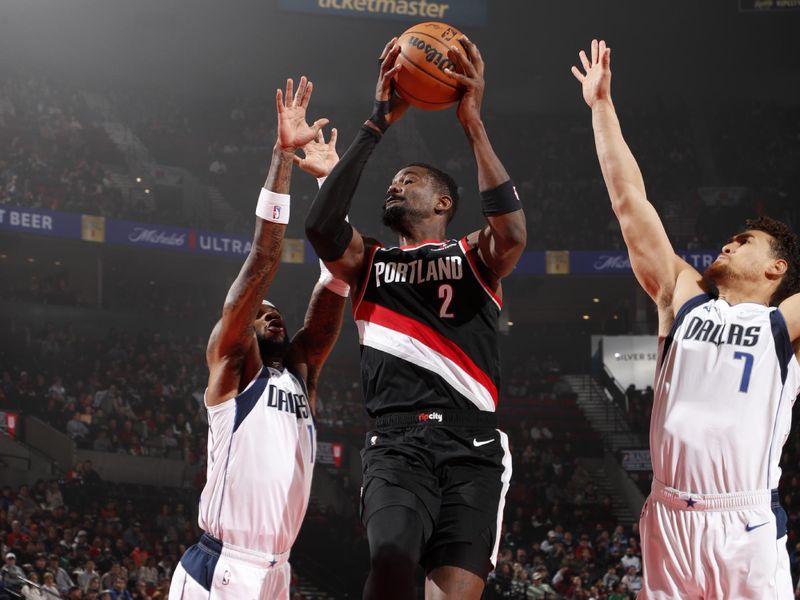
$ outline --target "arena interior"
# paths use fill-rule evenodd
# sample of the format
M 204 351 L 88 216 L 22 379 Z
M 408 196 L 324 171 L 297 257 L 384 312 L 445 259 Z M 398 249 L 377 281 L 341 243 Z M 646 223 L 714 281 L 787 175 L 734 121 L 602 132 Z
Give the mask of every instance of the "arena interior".
M 391 2 L 276 0 L 101 2 L 97 0 L 3 0 L 0 10 L 0 543 L 4 563 L 0 598 L 165 599 L 179 557 L 199 536 L 196 506 L 207 475 L 206 341 L 252 240 L 255 205 L 275 141 L 275 89 L 304 74 L 315 83 L 310 118 L 327 117 L 338 130 L 340 155 L 371 112 L 378 56 L 386 41 L 420 19 Z M 642 169 L 649 194 L 678 253 L 701 272 L 748 218 L 766 214 L 800 227 L 800 70 L 796 56 L 800 16 L 798 3 L 760 0 L 623 2 L 608 0 L 450 0 L 450 4 L 421 3 L 430 14 L 467 32 L 487 61 L 483 121 L 521 196 L 527 222 L 527 247 L 515 271 L 505 279 L 501 324 L 502 384 L 497 414 L 513 453 L 513 477 L 506 498 L 497 567 L 489 574 L 483 599 L 634 599 L 642 585 L 639 515 L 651 483 L 648 431 L 657 347 L 657 312 L 634 278 L 598 165 L 589 114 L 569 69 L 592 38 L 602 36 L 614 49 L 615 102 L 628 141 Z M 318 452 L 310 505 L 292 554 L 292 600 L 360 599 L 370 557 L 359 515 L 362 447 L 371 423 L 363 409 L 357 332 L 348 310 L 339 340 L 320 378 L 317 414 Z M 399 166 L 416 160 L 437 165 L 457 179 L 463 200 L 450 231 L 471 232 L 482 224 L 473 158 L 452 110 L 410 110 L 386 136 L 361 180 L 349 219 L 363 232 L 392 244 L 379 215 L 387 184 Z M 292 181 L 292 212 L 280 267 L 268 295 L 297 331 L 320 267 L 304 235 L 303 219 L 318 189 L 313 179 L 295 168 Z M 788 547 L 794 586 L 800 577 L 800 437 L 796 424 L 783 450 L 780 499 L 788 517 Z

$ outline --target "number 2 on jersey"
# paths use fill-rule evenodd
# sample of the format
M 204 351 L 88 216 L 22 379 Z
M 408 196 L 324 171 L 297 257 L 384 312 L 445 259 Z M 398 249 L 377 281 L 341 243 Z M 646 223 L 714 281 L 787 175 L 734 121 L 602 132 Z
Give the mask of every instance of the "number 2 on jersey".
M 734 353 L 734 359 L 744 359 L 744 368 L 739 388 L 739 392 L 747 392 L 749 387 L 750 377 L 752 369 L 754 358 L 751 353 L 738 351 Z
M 438 298 L 443 300 L 439 313 L 440 318 L 454 318 L 454 314 L 449 312 L 449 308 L 453 298 L 453 287 L 449 284 L 441 284 L 438 289 Z

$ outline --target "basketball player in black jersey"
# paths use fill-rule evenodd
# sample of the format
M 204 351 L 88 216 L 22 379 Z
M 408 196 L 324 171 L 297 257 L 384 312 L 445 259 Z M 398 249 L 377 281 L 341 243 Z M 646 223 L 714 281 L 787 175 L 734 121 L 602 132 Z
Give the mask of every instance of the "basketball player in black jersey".
M 486 226 L 459 239 L 447 237 L 446 228 L 458 204 L 458 188 L 450 176 L 429 165 L 414 163 L 395 174 L 383 203 L 383 220 L 400 238 L 400 247 L 384 248 L 379 242 L 364 237 L 344 219 L 364 166 L 388 128 L 399 119 L 408 106 L 392 92 L 391 79 L 402 66 L 394 64 L 400 48 L 394 38 L 382 53 L 374 112 L 322 187 L 309 212 L 305 230 L 316 251 L 334 275 L 350 284 L 362 352 L 362 380 L 367 412 L 376 419 L 376 429 L 368 433 L 362 456 L 364 475 L 361 510 L 370 545 L 371 567 L 364 591 L 366 600 L 415 598 L 415 571 L 418 563 L 426 570 L 425 594 L 428 599 L 479 599 L 497 552 L 501 515 L 512 470 L 506 435 L 496 428 L 495 411 L 499 385 L 498 320 L 502 298 L 500 280 L 512 271 L 526 244 L 525 216 L 508 175 L 491 146 L 479 112 L 484 89 L 484 63 L 475 44 L 461 36 L 448 54 L 458 71 L 452 73 L 464 91 L 456 112 L 475 156 Z

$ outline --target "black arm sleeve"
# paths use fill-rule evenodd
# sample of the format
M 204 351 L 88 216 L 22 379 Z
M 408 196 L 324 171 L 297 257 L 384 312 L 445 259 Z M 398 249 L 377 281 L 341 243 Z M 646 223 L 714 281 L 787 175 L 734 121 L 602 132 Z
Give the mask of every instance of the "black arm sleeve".
M 311 205 L 305 223 L 306 235 L 320 259 L 331 262 L 341 257 L 348 247 L 353 235 L 352 226 L 345 220 L 364 167 L 381 137 L 379 133 L 364 124 L 351 145 L 326 179 Z

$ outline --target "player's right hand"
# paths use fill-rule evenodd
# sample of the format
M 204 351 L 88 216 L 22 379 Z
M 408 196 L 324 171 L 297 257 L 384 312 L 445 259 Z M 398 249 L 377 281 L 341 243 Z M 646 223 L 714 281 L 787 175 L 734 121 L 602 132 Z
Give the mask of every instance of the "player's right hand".
M 376 104 L 388 101 L 388 105 L 383 105 L 383 115 L 387 127 L 399 120 L 410 105 L 393 91 L 393 86 L 394 75 L 402 69 L 402 64 L 396 64 L 396 60 L 400 52 L 400 47 L 397 38 L 393 38 L 386 45 L 380 56 L 380 68 L 375 97 Z
M 570 70 L 582 86 L 583 99 L 591 109 L 597 102 L 611 100 L 611 81 L 610 58 L 611 49 L 607 47 L 604 40 L 596 40 L 591 41 L 591 63 L 582 49 L 578 54 L 585 73 L 575 66 Z
M 306 172 L 317 178 L 323 177 L 327 177 L 338 162 L 339 158 L 336 148 L 337 134 L 337 129 L 333 128 L 328 142 L 325 142 L 323 132 L 320 128 L 318 132 L 316 138 L 302 147 L 304 157 L 302 158 L 296 155 L 293 158 L 294 163 L 300 168 Z
M 309 126 L 306 122 L 306 113 L 314 85 L 303 75 L 298 84 L 297 93 L 293 95 L 293 79 L 287 79 L 285 96 L 282 90 L 278 89 L 276 95 L 276 102 L 278 118 L 278 144 L 283 151 L 292 152 L 314 140 L 319 132 L 330 120 L 324 118 L 316 121 Z

